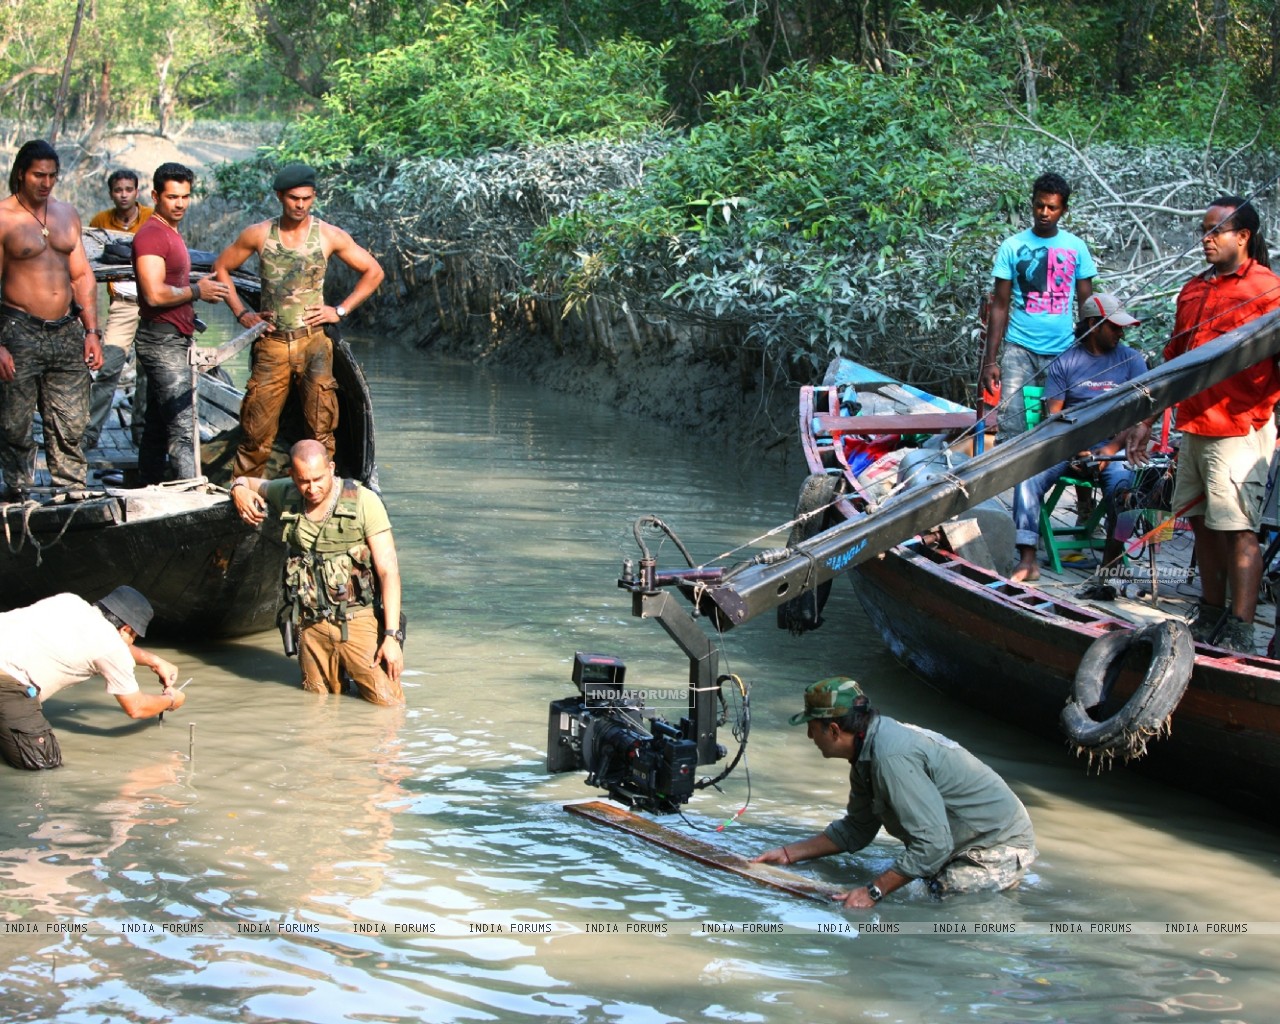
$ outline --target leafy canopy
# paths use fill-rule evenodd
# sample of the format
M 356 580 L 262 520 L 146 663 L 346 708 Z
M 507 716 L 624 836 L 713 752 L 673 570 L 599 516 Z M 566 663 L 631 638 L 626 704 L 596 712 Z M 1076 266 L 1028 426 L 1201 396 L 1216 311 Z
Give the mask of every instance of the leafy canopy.
M 566 274 L 570 292 L 589 293 L 609 278 L 657 282 L 674 262 L 695 273 L 669 281 L 671 295 L 693 302 L 725 269 L 766 266 L 790 277 L 790 285 L 775 281 L 776 298 L 795 286 L 816 299 L 828 292 L 833 264 L 853 256 L 878 258 L 882 266 L 904 242 L 923 244 L 941 221 L 980 233 L 1005 220 L 1026 189 L 1000 171 L 975 164 L 970 147 L 978 126 L 1003 106 L 1010 79 L 1000 73 L 1001 58 L 982 27 L 912 8 L 914 48 L 895 52 L 893 66 L 883 73 L 840 62 L 787 69 L 761 89 L 728 91 L 712 99 L 713 115 L 648 170 L 644 183 L 619 202 L 617 196 L 548 226 L 533 242 L 531 253 L 543 253 L 541 270 Z M 759 287 L 758 274 L 742 287 Z
M 511 29 L 500 22 L 501 5 L 492 0 L 472 2 L 439 4 L 427 14 L 419 40 L 354 60 L 337 61 L 333 68 L 335 83 L 323 99 L 321 113 L 302 119 L 282 140 L 279 156 L 327 164 L 369 154 L 392 159 L 407 156 L 463 157 L 514 144 L 600 136 L 620 138 L 651 132 L 667 113 L 659 74 L 664 50 L 625 36 L 601 42 L 581 57 L 557 45 L 554 30 L 538 18 L 527 18 Z

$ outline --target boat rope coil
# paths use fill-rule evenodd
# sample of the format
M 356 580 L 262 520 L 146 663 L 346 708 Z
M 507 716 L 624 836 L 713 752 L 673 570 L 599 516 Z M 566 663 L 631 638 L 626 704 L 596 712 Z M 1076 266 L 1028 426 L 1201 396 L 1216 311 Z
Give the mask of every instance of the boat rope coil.
M 31 529 L 30 520 L 33 512 L 42 507 L 40 502 L 29 500 L 18 503 L 0 503 L 0 515 L 3 515 L 5 540 L 10 554 L 17 555 L 28 542 L 34 548 L 36 556 L 35 564 L 38 568 L 42 563 L 42 553 L 45 548 L 53 546 L 60 542 L 78 513 L 80 505 L 73 505 L 69 513 L 65 518 L 57 534 L 47 542 L 38 541 Z M 11 527 L 9 512 L 14 509 L 22 510 L 22 532 L 15 544 Z
M 1061 714 L 1060 723 L 1077 755 L 1088 755 L 1090 768 L 1097 761 L 1099 768 L 1109 767 L 1116 755 L 1127 761 L 1145 755 L 1149 741 L 1171 732 L 1171 716 L 1188 686 L 1195 658 L 1194 646 L 1188 627 L 1181 621 L 1167 620 L 1133 629 L 1117 629 L 1098 638 L 1086 651 L 1073 680 L 1071 696 Z M 1149 647 L 1150 656 L 1143 679 L 1126 702 L 1112 712 L 1111 693 L 1132 648 Z M 1101 709 L 1106 718 L 1093 717 Z

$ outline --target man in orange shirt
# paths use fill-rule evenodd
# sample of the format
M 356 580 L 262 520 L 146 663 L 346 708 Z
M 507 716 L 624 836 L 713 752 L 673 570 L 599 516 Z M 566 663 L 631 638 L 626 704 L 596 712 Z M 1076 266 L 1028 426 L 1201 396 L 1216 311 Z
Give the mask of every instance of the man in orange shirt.
M 90 423 L 82 440 L 85 451 L 96 447 L 104 424 L 112 406 L 115 391 L 132 346 L 139 319 L 136 285 L 131 283 L 108 284 L 109 308 L 103 343 L 103 366 L 97 373 L 91 389 Z M 108 176 L 107 185 L 113 206 L 95 213 L 89 227 L 135 234 L 153 213 L 153 208 L 139 204 L 139 181 L 136 172 L 126 169 L 117 169 Z
M 1202 586 L 1200 605 L 1191 631 L 1196 639 L 1250 654 L 1256 653 L 1253 622 L 1263 568 L 1258 536 L 1268 470 L 1277 439 L 1273 411 L 1280 396 L 1280 373 L 1274 359 L 1266 359 L 1178 404 L 1177 427 L 1183 433 L 1173 504 L 1175 510 L 1194 502 L 1187 515 L 1192 527 Z M 1166 360 L 1175 358 L 1280 307 L 1280 278 L 1270 270 L 1258 214 L 1252 202 L 1226 195 L 1210 204 L 1199 231 L 1208 269 L 1188 282 L 1179 294 L 1173 337 L 1163 352 Z M 1129 435 L 1128 456 L 1136 465 L 1147 461 L 1146 449 L 1154 419 L 1139 423 Z

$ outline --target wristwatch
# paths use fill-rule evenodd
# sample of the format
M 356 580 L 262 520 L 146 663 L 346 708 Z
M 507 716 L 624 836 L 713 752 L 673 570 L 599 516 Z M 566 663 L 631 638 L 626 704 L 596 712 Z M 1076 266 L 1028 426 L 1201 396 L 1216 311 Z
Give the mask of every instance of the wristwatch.
M 384 629 L 381 635 L 385 638 L 389 637 L 397 640 L 397 642 L 403 645 L 405 638 L 405 631 L 402 629 L 397 629 L 393 630 L 389 629 Z
M 339 319 L 345 318 L 347 314 L 347 310 L 345 306 L 340 304 L 334 307 L 335 312 Z
M 866 887 L 867 892 L 872 901 L 877 903 L 883 899 L 884 894 L 880 888 L 874 882 L 868 884 Z

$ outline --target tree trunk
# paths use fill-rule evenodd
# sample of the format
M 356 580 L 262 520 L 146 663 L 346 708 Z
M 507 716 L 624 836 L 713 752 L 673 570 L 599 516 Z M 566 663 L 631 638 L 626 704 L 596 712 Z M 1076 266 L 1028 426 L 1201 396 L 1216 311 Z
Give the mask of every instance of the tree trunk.
M 175 100 L 171 93 L 171 85 L 169 79 L 169 73 L 174 57 L 174 49 L 172 33 L 168 33 L 169 52 L 158 62 L 157 75 L 156 108 L 158 123 L 158 134 L 162 137 L 167 137 L 169 117 L 175 104 Z
M 1213 7 L 1213 21 L 1216 56 L 1219 60 L 1226 60 L 1228 56 L 1228 29 L 1230 21 L 1230 11 L 1229 0 L 1214 0 Z
M 1118 23 L 1119 29 L 1116 48 L 1115 80 L 1118 91 L 1127 95 L 1135 93 L 1144 71 L 1146 42 L 1149 37 L 1151 25 L 1155 15 L 1155 0 L 1131 0 L 1120 11 Z
M 87 0 L 78 0 L 75 18 L 67 50 L 58 91 L 56 95 L 52 123 L 49 138 L 50 144 L 55 144 L 63 120 L 72 64 L 82 23 Z
M 1270 58 L 1268 77 L 1269 94 L 1274 96 L 1280 84 L 1280 3 L 1273 3 L 1270 10 L 1269 22 Z
M 111 63 L 110 59 L 104 59 L 102 64 L 92 126 L 81 149 L 83 153 L 90 156 L 98 150 L 108 122 L 110 111 L 110 95 Z
M 1004 0 L 1004 7 L 1011 23 L 1019 53 L 1018 55 L 1022 78 L 1027 115 L 1032 121 L 1036 120 L 1038 113 L 1038 92 L 1037 88 L 1038 68 L 1011 0 Z

